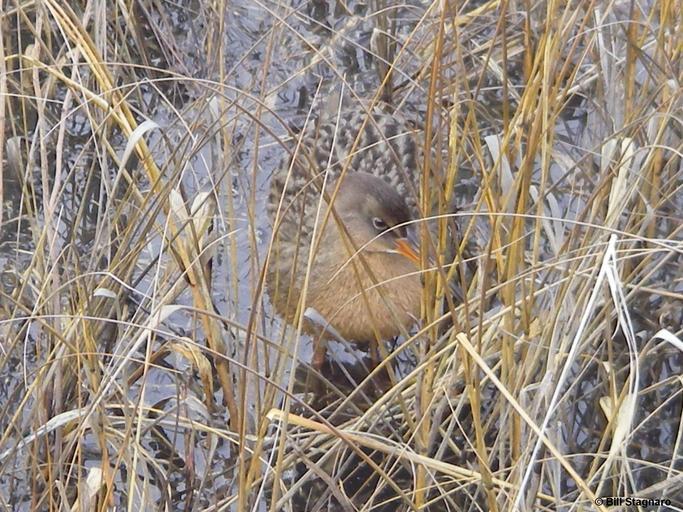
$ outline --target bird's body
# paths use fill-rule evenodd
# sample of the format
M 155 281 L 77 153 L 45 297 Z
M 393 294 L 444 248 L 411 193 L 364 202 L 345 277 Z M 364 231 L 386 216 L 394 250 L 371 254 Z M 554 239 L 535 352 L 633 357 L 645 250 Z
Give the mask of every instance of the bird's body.
M 419 258 L 408 241 L 411 221 L 416 218 L 415 204 L 418 170 L 418 149 L 412 130 L 388 114 L 376 113 L 370 118 L 364 113 L 348 113 L 328 123 L 319 123 L 305 130 L 290 156 L 284 158 L 272 181 L 268 207 L 274 230 L 274 240 L 267 273 L 267 282 L 271 298 L 277 312 L 290 324 L 295 323 L 301 311 L 312 308 L 344 338 L 357 343 L 367 343 L 395 336 L 414 323 L 420 313 L 421 283 L 418 271 Z

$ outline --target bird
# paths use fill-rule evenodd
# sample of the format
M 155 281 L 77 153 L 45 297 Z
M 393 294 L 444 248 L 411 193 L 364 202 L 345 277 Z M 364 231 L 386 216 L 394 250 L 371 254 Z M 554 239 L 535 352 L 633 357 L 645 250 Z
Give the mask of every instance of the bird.
M 376 347 L 378 342 L 394 338 L 415 324 L 420 315 L 422 288 L 420 273 L 420 255 L 416 233 L 419 146 L 416 139 L 416 130 L 398 116 L 377 109 L 345 111 L 333 118 L 312 123 L 301 132 L 289 153 L 282 158 L 271 180 L 267 208 L 273 227 L 272 243 L 266 276 L 267 288 L 275 310 L 289 325 L 296 325 L 302 310 L 308 320 L 303 324 L 307 333 L 315 335 L 312 366 L 320 371 L 325 360 L 327 339 L 341 338 L 361 346 Z M 371 350 L 373 364 L 377 363 L 376 351 Z

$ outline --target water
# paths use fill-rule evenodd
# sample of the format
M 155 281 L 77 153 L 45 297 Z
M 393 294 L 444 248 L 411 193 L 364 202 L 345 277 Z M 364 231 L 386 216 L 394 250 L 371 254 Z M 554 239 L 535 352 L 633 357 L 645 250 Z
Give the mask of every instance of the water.
M 161 68 L 128 70 L 114 66 L 123 93 L 128 94 L 139 124 L 149 118 L 159 126 L 144 135 L 165 178 L 182 184 L 187 201 L 208 190 L 216 205 L 212 275 L 213 301 L 222 317 L 240 325 L 255 324 L 254 332 L 277 340 L 282 326 L 272 313 L 266 294 L 256 295 L 271 228 L 264 209 L 269 179 L 282 158 L 284 145 L 304 123 L 308 114 L 335 107 L 342 89 L 345 103 L 372 95 L 378 86 L 377 61 L 369 52 L 374 30 L 382 23 L 377 2 L 301 1 L 289 5 L 245 1 L 228 2 L 224 13 L 200 2 L 135 4 L 138 32 L 127 32 L 124 18 L 112 18 L 107 35 L 131 47 L 137 52 L 108 55 L 109 59 Z M 11 166 L 12 162 L 40 152 L 31 138 L 36 112 L 26 112 L 28 131 L 16 135 L 6 147 L 7 170 L 4 174 L 3 226 L 0 235 L 0 316 L 29 315 L 36 305 L 37 287 L 48 282 L 58 290 L 83 280 L 83 290 L 114 288 L 114 280 L 101 274 L 115 258 L 126 222 L 114 212 L 119 202 L 133 204 L 117 166 L 93 126 L 104 130 L 116 156 L 123 156 L 128 138 L 76 100 L 65 124 L 64 151 L 48 147 L 48 173 L 44 177 L 38 164 L 25 176 L 24 165 Z M 141 360 L 147 347 L 171 346 L 141 382 L 124 373 L 119 383 L 131 382 L 127 394 L 155 411 L 141 428 L 141 447 L 149 458 L 147 496 L 134 496 L 131 501 L 141 509 L 158 504 L 183 504 L 186 509 L 205 509 L 236 492 L 236 446 L 226 427 L 229 417 L 220 404 L 221 390 L 216 385 L 217 410 L 209 411 L 197 367 L 189 355 L 168 342 L 190 338 L 201 348 L 205 337 L 194 313 L 182 309 L 170 316 L 155 335 L 128 354 Z M 671 463 L 682 409 L 676 378 L 683 372 L 681 354 L 662 345 L 641 361 L 641 397 L 628 455 L 680 471 L 680 457 Z M 596 404 L 611 392 L 598 363 L 585 370 L 578 364 L 569 402 L 562 404 L 555 436 L 568 453 L 589 455 L 573 461 L 579 473 L 587 474 L 607 421 Z M 48 329 L 38 322 L 17 319 L 0 324 L 0 337 L 16 341 L 1 346 L 4 363 L 0 370 L 0 395 L 8 412 L 19 405 L 54 341 Z M 129 275 L 118 275 L 129 287 L 115 306 L 102 297 L 94 310 L 111 319 L 147 323 L 147 299 L 176 277 L 167 251 L 157 260 L 163 245 L 159 234 L 145 240 Z M 44 202 L 28 205 L 21 192 L 28 182 L 42 199 L 57 179 L 56 161 L 62 165 L 64 189 L 51 220 L 56 233 L 51 254 L 68 253 L 53 269 L 35 269 L 41 279 L 33 280 L 29 269 L 44 219 Z M 580 99 L 567 110 L 558 132 L 560 153 L 572 163 L 594 148 L 591 140 L 605 136 L 589 103 Z M 30 510 L 33 491 L 29 449 L 23 448 L 0 472 L 0 495 L 15 510 Z M 316 399 L 319 410 L 354 391 L 368 361 L 352 364 L 362 353 L 337 346 L 332 359 L 348 363 L 328 368 L 333 385 Z M 660 298 L 633 302 L 634 310 L 655 312 L 634 317 L 643 345 L 661 325 L 680 330 L 680 305 Z M 422 63 L 416 53 L 396 74 L 393 85 L 404 87 L 393 99 L 422 123 L 425 115 L 425 84 L 414 77 Z M 574 217 L 584 208 L 591 184 L 577 193 L 563 179 L 564 168 L 555 163 L 550 171 L 559 216 Z M 483 85 L 479 108 L 483 119 L 491 119 L 481 135 L 498 133 L 501 127 L 502 91 L 495 79 Z M 46 421 L 31 412 L 40 407 L 32 394 L 12 432 L 9 412 L 3 413 L 0 424 L 15 443 Z M 133 346 L 133 334 L 123 325 L 96 332 L 101 351 L 123 355 Z M 363 497 L 375 486 L 363 487 L 371 473 L 358 457 L 349 455 L 341 474 L 347 477 L 347 492 Z M 335 425 L 369 407 L 387 384 L 387 375 L 379 375 L 356 403 L 327 417 Z M 410 2 L 391 14 L 402 42 L 429 7 L 428 3 Z M 83 468 L 96 467 L 103 457 L 95 430 L 83 435 L 79 462 Z M 265 384 L 252 376 L 248 388 L 248 432 L 255 432 Z M 460 205 L 467 209 L 474 201 L 479 184 L 471 164 L 464 163 Z M 247 341 L 239 329 L 221 330 L 228 354 L 242 362 Z M 661 480 L 663 469 L 645 465 L 635 473 L 640 490 Z M 255 343 L 260 371 L 267 375 L 274 365 L 277 351 Z M 468 468 L 477 465 L 471 450 L 449 450 L 440 456 Z M 112 405 L 107 426 L 131 436 L 136 431 Z M 129 221 L 156 218 L 163 227 L 166 215 L 148 205 L 126 215 Z M 126 165 L 141 191 L 153 186 L 135 158 Z M 52 125 L 45 127 L 54 136 L 63 107 L 57 102 L 45 106 Z M 215 432 L 195 431 L 174 424 L 179 416 L 216 428 Z M 681 276 L 675 261 L 660 269 L 661 282 L 674 282 Z M 485 388 L 489 404 L 481 416 L 495 417 L 498 394 L 491 386 Z M 575 483 L 562 472 L 559 483 L 564 496 L 575 496 Z M 472 413 L 460 410 L 457 417 L 471 440 Z M 415 354 L 407 351 L 398 371 L 408 373 L 416 363 Z M 189 290 L 182 290 L 170 302 L 183 305 L 195 304 Z M 129 468 L 124 464 L 114 477 L 118 489 L 125 489 Z M 487 423 L 487 440 L 498 436 L 503 419 Z M 78 387 L 72 386 L 64 401 L 76 408 Z M 512 81 L 521 84 L 520 61 L 513 59 Z M 387 437 L 404 427 L 392 419 L 386 422 Z M 561 244 L 549 242 L 541 251 L 550 259 Z M 624 382 L 628 359 L 623 357 L 623 367 L 615 369 L 617 382 Z M 298 356 L 305 361 L 310 358 L 310 342 L 304 341 Z M 56 297 L 68 312 L 74 292 Z M 55 100 L 67 99 L 66 88 L 56 85 Z M 115 506 L 125 507 L 129 496 L 114 495 Z M 454 445 L 467 446 L 466 434 L 456 433 Z M 300 383 L 306 384 L 310 373 L 300 364 Z M 315 497 L 319 481 L 312 479 L 311 487 L 303 488 Z M 457 498 L 463 507 L 482 498 Z M 103 358 L 107 368 L 114 368 L 118 358 Z M 171 485 L 158 485 L 157 474 L 164 474 Z M 484 228 L 478 244 L 485 248 L 488 234 Z M 428 22 L 415 39 L 430 35 Z M 511 462 L 503 458 L 491 464 L 503 468 Z M 379 463 L 387 461 L 376 452 L 367 453 Z M 66 433 L 48 437 L 56 446 Z M 305 405 L 297 404 L 297 413 L 310 412 Z M 26 32 L 15 50 L 26 47 Z M 153 460 L 165 466 L 155 474 Z M 407 470 L 395 478 L 410 481 Z M 14 127 L 22 113 L 13 110 Z M 67 318 L 49 321 L 64 326 Z M 81 80 L 91 79 L 83 68 Z M 493 30 L 483 27 L 481 38 Z M 390 490 L 380 496 L 390 500 Z

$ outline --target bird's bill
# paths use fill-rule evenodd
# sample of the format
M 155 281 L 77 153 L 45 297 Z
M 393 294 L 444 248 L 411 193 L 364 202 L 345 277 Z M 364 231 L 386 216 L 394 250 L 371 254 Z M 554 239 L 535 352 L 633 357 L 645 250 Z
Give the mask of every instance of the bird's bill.
M 400 254 L 418 265 L 420 262 L 420 257 L 419 250 L 414 242 L 406 238 L 401 238 L 396 240 L 395 244 L 396 248 L 396 252 Z

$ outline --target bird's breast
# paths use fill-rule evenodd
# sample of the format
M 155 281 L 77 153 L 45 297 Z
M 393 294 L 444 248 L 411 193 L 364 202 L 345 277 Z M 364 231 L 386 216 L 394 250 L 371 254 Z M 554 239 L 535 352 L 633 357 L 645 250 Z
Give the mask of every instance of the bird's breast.
M 347 340 L 362 343 L 389 339 L 398 335 L 415 323 L 420 314 L 421 284 L 416 268 L 407 260 L 400 255 L 367 255 L 364 266 L 358 257 L 351 263 L 319 270 L 310 290 L 310 299 L 307 305 L 314 308 Z

